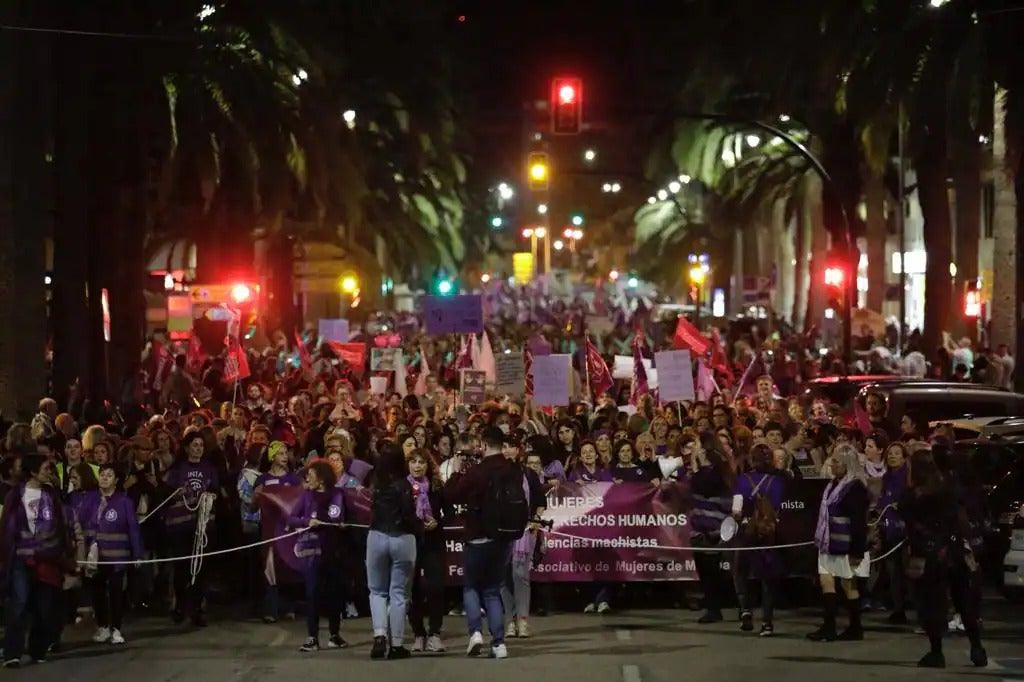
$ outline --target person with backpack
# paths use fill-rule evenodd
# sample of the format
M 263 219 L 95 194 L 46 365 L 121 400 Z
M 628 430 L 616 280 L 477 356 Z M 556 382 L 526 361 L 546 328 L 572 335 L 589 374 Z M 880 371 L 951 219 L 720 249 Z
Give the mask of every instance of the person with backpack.
M 753 631 L 753 620 L 748 590 L 748 580 L 760 580 L 762 591 L 762 624 L 759 637 L 774 636 L 773 613 L 780 582 L 785 573 L 785 565 L 777 549 L 747 549 L 775 545 L 779 509 L 782 501 L 786 479 L 774 469 L 771 447 L 763 443 L 754 446 L 750 453 L 751 471 L 737 475 L 733 490 L 732 517 L 743 527 L 738 535 L 740 551 L 736 552 L 732 562 L 734 586 L 740 608 L 741 631 L 748 632 Z
M 497 426 L 487 426 L 481 432 L 484 450 L 481 462 L 466 470 L 464 458 L 456 454 L 451 476 L 444 489 L 444 497 L 450 504 L 461 504 L 466 506 L 463 559 L 463 602 L 468 623 L 469 639 L 466 655 L 477 656 L 483 647 L 481 607 L 485 610 L 491 638 L 490 656 L 499 660 L 507 657 L 501 590 L 509 565 L 513 543 L 522 536 L 530 520 L 532 511 L 523 482 L 523 469 L 502 455 L 506 436 Z

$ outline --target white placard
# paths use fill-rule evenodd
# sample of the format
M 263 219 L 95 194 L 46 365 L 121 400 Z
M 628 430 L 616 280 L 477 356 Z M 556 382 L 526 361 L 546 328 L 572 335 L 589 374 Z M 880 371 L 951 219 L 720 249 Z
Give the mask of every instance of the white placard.
M 661 401 L 666 402 L 695 399 L 695 393 L 690 354 L 689 350 L 670 350 L 655 353 L 655 362 L 658 370 L 659 388 L 659 397 Z
M 534 394 L 533 402 L 537 406 L 543 407 L 550 406 L 568 406 L 570 393 L 570 381 L 571 355 L 559 355 L 537 356 L 533 358 L 532 370 Z

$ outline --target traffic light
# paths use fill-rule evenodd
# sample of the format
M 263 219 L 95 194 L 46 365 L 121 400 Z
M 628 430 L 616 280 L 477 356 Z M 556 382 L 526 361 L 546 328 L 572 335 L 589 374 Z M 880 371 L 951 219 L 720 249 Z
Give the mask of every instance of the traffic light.
M 846 292 L 847 267 L 840 255 L 834 253 L 827 256 L 823 276 L 827 299 L 827 308 L 834 310 L 839 310 Z
M 573 226 L 578 227 L 584 225 L 584 218 L 582 214 L 577 214 L 571 215 L 571 222 Z
M 236 304 L 240 305 L 249 301 L 252 294 L 252 292 L 249 286 L 243 283 L 238 283 L 233 286 L 231 290 L 231 297 Z
M 549 186 L 550 169 L 548 153 L 542 152 L 531 152 L 528 157 L 527 171 L 529 188 L 533 191 L 547 191 Z
M 552 125 L 552 133 L 558 135 L 572 135 L 580 133 L 582 116 L 582 80 L 574 77 L 557 77 L 552 80 L 551 99 Z

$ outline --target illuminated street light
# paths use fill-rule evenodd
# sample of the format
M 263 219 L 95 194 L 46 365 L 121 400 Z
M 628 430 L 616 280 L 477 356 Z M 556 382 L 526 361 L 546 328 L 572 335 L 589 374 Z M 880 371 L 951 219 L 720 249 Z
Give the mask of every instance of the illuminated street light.
M 617 182 L 613 183 L 612 182 L 611 189 L 612 193 L 618 193 L 621 189 L 621 185 Z
M 583 238 L 583 234 L 582 230 L 577 229 L 572 231 L 572 239 L 577 240 L 577 241 L 582 239 Z
M 690 269 L 689 274 L 690 279 L 693 284 L 702 285 L 705 279 L 706 273 L 703 267 L 698 266 Z
M 564 242 L 561 240 L 555 240 L 552 245 L 555 250 L 558 251 L 562 250 L 564 247 Z
M 530 238 L 534 236 L 534 232 L 533 228 L 524 228 L 522 231 L 522 236 L 525 238 Z
M 491 279 L 491 277 L 489 273 L 483 273 L 481 276 L 481 282 L 485 284 L 489 282 Z
M 656 197 L 652 196 L 648 198 L 647 203 L 649 204 L 653 204 L 657 203 L 658 199 Z
M 547 204 L 542 203 L 537 206 L 537 210 L 538 214 L 543 215 L 547 214 L 548 210 L 548 208 Z
M 620 275 L 619 271 L 615 269 L 612 269 L 609 273 L 609 279 L 616 282 Z
M 609 183 L 604 183 L 602 186 L 602 192 L 606 193 L 611 192 L 611 184 Z
M 566 227 L 563 231 L 563 236 L 567 239 L 571 239 L 572 237 L 573 232 L 572 228 L 568 227 Z
M 790 116 L 786 114 L 783 114 L 779 116 L 779 121 L 783 123 L 787 123 L 791 120 Z
M 547 235 L 546 228 L 542 227 L 537 227 L 534 232 L 539 239 L 542 239 Z
M 667 190 L 661 189 L 657 191 L 657 199 L 661 201 L 663 201 L 667 200 L 668 196 Z
M 593 149 L 586 149 L 583 155 L 585 161 L 589 162 L 593 162 L 596 158 L 596 151 Z
M 679 182 L 685 185 L 690 183 L 692 179 L 689 175 L 685 174 L 681 174 L 678 178 Z
M 342 117 L 346 125 L 349 129 L 353 129 L 355 126 L 356 117 L 356 113 L 353 109 L 348 109 L 343 112 Z
M 344 293 L 349 294 L 353 294 L 358 288 L 358 279 L 353 275 L 345 275 L 341 281 L 341 288 Z
M 511 199 L 514 195 L 514 190 L 507 183 L 503 182 L 498 185 L 498 189 L 499 195 L 501 199 L 506 201 Z
M 669 192 L 674 194 L 678 193 L 681 189 L 681 185 L 678 181 L 673 181 L 669 183 L 668 188 Z
M 758 135 L 750 134 L 746 136 L 746 142 L 748 146 L 752 147 L 758 147 L 761 143 L 761 139 Z
M 203 5 L 197 15 L 197 17 L 201 22 L 204 21 L 213 15 L 216 11 L 216 7 L 206 4 L 208 5 Z

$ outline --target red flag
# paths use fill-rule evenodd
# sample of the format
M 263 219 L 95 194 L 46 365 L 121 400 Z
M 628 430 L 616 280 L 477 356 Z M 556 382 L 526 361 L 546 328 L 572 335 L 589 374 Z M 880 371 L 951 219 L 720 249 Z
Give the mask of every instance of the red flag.
M 324 341 L 339 359 L 352 366 L 356 369 L 364 369 L 366 361 L 366 344 L 359 342 L 342 343 L 334 341 Z
M 679 316 L 675 333 L 673 339 L 673 344 L 676 349 L 688 349 L 696 356 L 703 356 L 711 346 L 711 342 L 693 325 L 685 318 L 685 317 Z
M 303 339 L 297 330 L 294 335 L 301 368 L 305 372 L 311 372 L 313 369 L 312 359 L 308 349 Z
M 713 369 L 719 371 L 728 379 L 730 383 L 734 381 L 734 375 L 726 354 L 723 348 L 719 332 L 717 328 L 712 328 L 711 339 L 711 351 L 710 364 Z
M 201 343 L 197 335 L 193 333 L 189 340 L 186 356 L 187 361 L 186 364 L 187 370 L 196 376 L 202 368 L 206 355 L 202 348 Z
M 604 359 L 601 355 L 596 347 L 592 342 L 588 335 L 585 342 L 586 354 L 586 369 L 590 386 L 595 398 L 600 396 L 610 389 L 614 384 L 611 373 Z
M 638 331 L 633 340 L 634 361 L 633 366 L 633 376 L 630 394 L 630 404 L 637 405 L 640 397 L 650 392 L 648 380 L 641 350 L 643 343 L 643 336 L 642 332 Z
M 854 414 L 856 426 L 862 433 L 865 436 L 871 434 L 873 430 L 869 417 L 864 408 L 859 400 L 854 399 Z
M 240 344 L 237 337 L 229 337 L 227 344 L 228 349 L 225 364 L 224 378 L 229 383 L 233 383 L 247 378 L 251 375 L 246 353 Z

